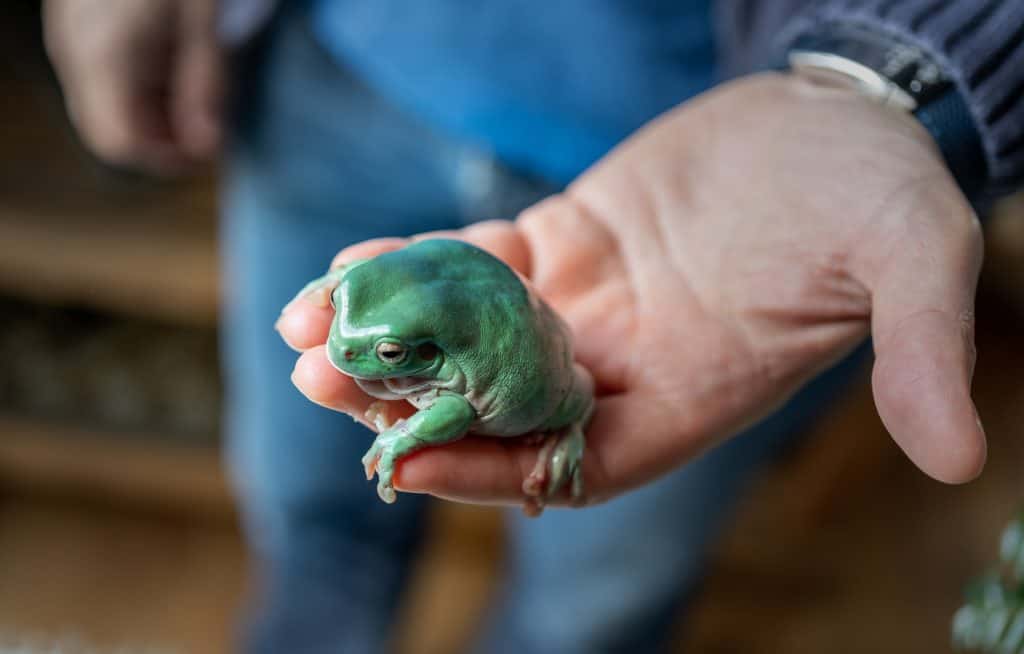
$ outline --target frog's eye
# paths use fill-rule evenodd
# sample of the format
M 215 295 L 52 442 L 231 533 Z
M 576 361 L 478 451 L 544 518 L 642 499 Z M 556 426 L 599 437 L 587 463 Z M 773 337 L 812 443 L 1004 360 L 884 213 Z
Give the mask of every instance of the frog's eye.
M 333 310 L 337 309 L 334 295 L 334 291 L 329 292 L 329 302 L 330 306 Z
M 405 361 L 408 355 L 408 349 L 399 343 L 385 341 L 377 344 L 375 352 L 378 358 L 383 362 L 390 365 L 397 365 Z
M 432 361 L 439 355 L 439 349 L 435 344 L 427 342 L 422 344 L 417 347 L 416 352 L 418 358 L 424 361 Z

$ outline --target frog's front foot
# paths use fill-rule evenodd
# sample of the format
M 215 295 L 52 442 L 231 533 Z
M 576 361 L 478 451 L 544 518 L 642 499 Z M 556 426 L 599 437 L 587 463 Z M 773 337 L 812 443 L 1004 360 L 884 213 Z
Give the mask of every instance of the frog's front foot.
M 325 275 L 310 282 L 294 296 L 285 307 L 284 312 L 296 302 L 301 299 L 311 303 L 321 308 L 325 308 L 331 305 L 331 296 L 339 284 L 346 270 L 352 266 L 347 266 L 328 271 Z
M 389 429 L 378 435 L 362 459 L 362 463 L 368 480 L 372 478 L 376 471 L 378 479 L 377 492 L 382 501 L 390 504 L 395 502 L 396 496 L 393 485 L 393 477 L 396 463 L 404 455 L 416 449 L 420 443 L 404 429 L 404 421 L 399 421 Z
M 582 423 L 575 423 L 566 429 L 550 434 L 541 447 L 534 468 L 523 483 L 523 491 L 527 498 L 523 509 L 530 516 L 539 515 L 547 501 L 554 497 L 568 482 L 572 503 L 580 503 L 583 499 L 584 493 L 582 463 L 585 444 L 583 427 Z

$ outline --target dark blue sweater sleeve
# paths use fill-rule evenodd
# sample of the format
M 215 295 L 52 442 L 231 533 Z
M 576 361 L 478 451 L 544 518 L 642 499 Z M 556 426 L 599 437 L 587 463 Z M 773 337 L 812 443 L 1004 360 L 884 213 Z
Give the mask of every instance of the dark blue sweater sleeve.
M 953 78 L 969 107 L 981 135 L 989 169 L 989 194 L 1001 194 L 1024 187 L 1024 0 L 820 0 L 804 3 L 776 32 L 776 44 L 780 50 L 800 36 L 823 30 L 836 23 L 855 23 L 889 34 L 930 54 Z

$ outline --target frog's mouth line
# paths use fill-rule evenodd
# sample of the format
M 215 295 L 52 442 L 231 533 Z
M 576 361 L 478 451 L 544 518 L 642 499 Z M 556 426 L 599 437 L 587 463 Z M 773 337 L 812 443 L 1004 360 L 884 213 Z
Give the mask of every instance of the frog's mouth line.
M 403 399 L 411 395 L 431 388 L 437 380 L 431 378 L 408 376 L 379 379 L 370 379 L 353 377 L 357 385 L 367 394 L 380 399 Z

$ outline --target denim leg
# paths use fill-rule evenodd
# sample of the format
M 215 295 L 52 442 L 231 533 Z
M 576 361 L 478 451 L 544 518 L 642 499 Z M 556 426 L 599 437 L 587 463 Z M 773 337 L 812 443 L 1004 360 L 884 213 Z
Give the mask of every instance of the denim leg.
M 579 510 L 564 509 L 548 510 L 537 520 L 510 511 L 508 522 L 511 540 L 508 582 L 497 609 L 476 651 L 488 654 L 521 652 L 561 654 L 644 653 L 661 651 L 686 598 L 699 582 L 709 545 L 727 518 L 738 495 L 754 472 L 793 441 L 803 427 L 845 386 L 863 357 L 855 355 L 817 380 L 771 417 L 665 478 L 603 505 Z
M 384 648 L 395 605 L 422 529 L 424 497 L 404 494 L 394 506 L 382 504 L 362 474 L 359 459 L 372 440 L 369 431 L 343 416 L 311 404 L 288 380 L 297 355 L 286 347 L 272 327 L 285 303 L 308 281 L 323 273 L 334 254 L 347 244 L 369 238 L 462 226 L 467 218 L 466 195 L 458 186 L 487 187 L 487 158 L 442 139 L 380 100 L 322 53 L 311 38 L 301 8 L 287 11 L 248 59 L 224 187 L 221 243 L 224 262 L 223 347 L 227 393 L 228 455 L 249 541 L 259 565 L 259 596 L 245 636 L 245 651 L 296 654 L 319 652 L 377 652 Z
M 370 433 L 347 417 L 313 405 L 292 386 L 289 376 L 297 355 L 285 346 L 272 327 L 285 301 L 307 280 L 319 275 L 338 247 L 353 238 L 341 223 L 295 229 L 236 179 L 227 198 L 223 237 L 226 260 L 227 299 L 223 337 L 227 380 L 229 457 L 243 509 L 249 541 L 260 563 L 261 601 L 246 648 L 255 652 L 379 651 L 408 562 L 420 533 L 423 498 L 410 496 L 393 506 L 383 505 L 361 474 L 358 460 L 370 442 Z

